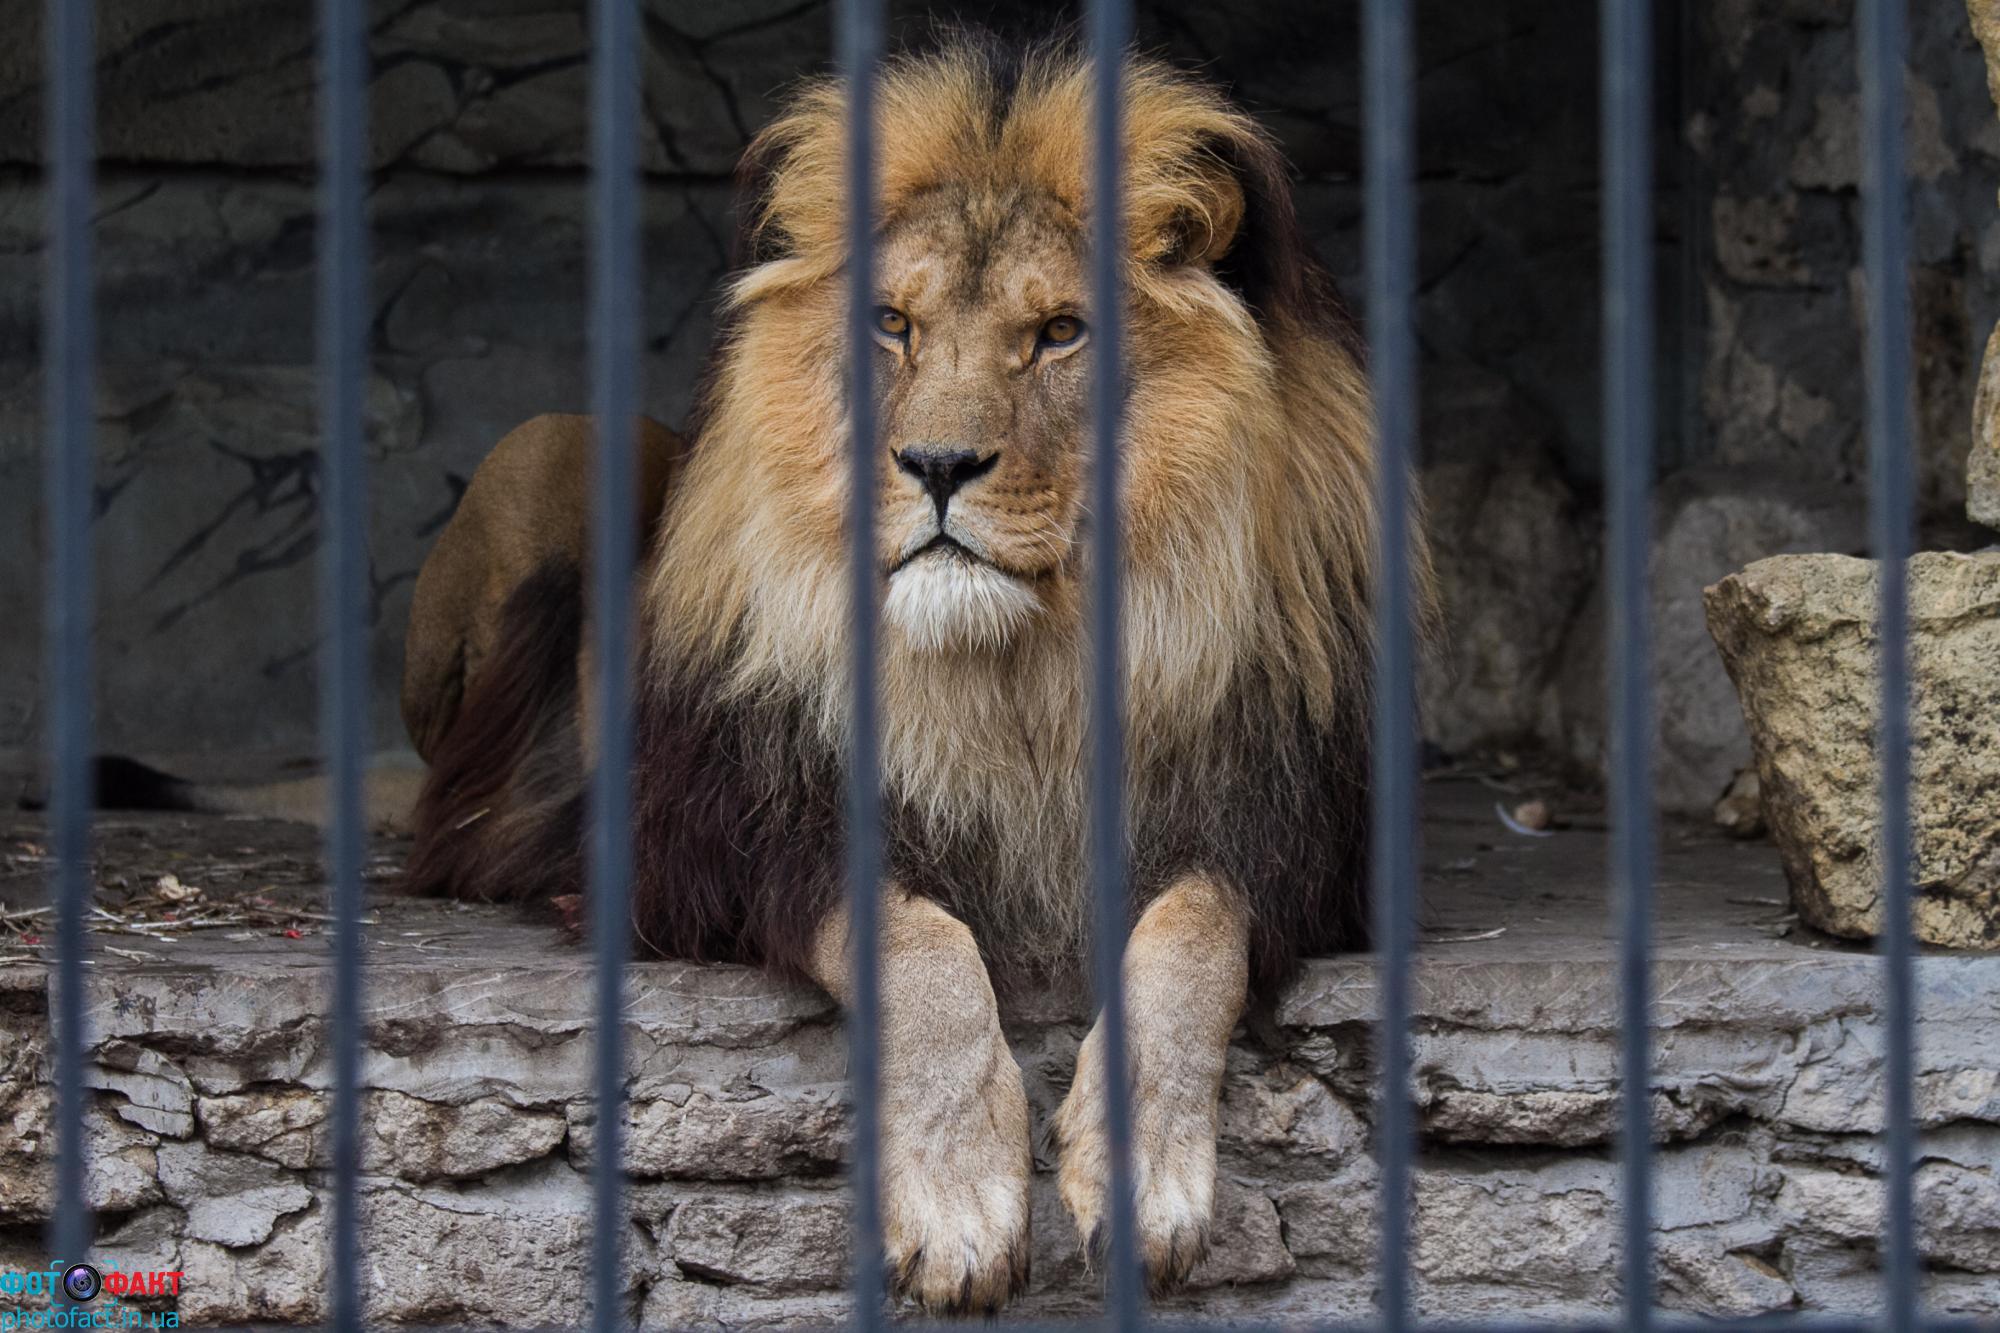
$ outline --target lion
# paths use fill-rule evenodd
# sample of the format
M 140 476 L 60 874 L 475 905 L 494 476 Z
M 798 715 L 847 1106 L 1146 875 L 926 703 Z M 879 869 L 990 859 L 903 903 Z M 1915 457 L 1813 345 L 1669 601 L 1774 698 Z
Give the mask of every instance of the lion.
M 1090 934 L 1085 764 L 1088 385 L 1093 371 L 1088 256 L 1090 66 L 1071 50 L 960 42 L 887 62 L 881 75 L 873 364 L 878 399 L 881 757 L 889 868 L 882 895 L 882 1192 L 885 1257 L 898 1291 L 931 1312 L 993 1311 L 1024 1286 L 1028 1271 L 1030 1118 L 1019 1068 L 1001 1031 L 993 977 L 1047 977 L 1080 969 Z M 1156 1287 L 1179 1282 L 1201 1256 L 1214 1205 L 1218 1100 L 1230 1036 L 1251 996 L 1278 983 L 1302 953 L 1364 946 L 1375 468 L 1370 400 L 1353 324 L 1298 229 L 1284 160 L 1268 135 L 1208 83 L 1136 57 L 1125 73 L 1127 333 L 1123 617 L 1132 920 L 1125 959 L 1139 1252 Z M 808 82 L 747 151 L 743 259 L 685 445 L 649 424 L 648 539 L 638 577 L 632 928 L 642 950 L 677 958 L 751 963 L 849 997 L 842 774 L 850 727 L 847 469 L 843 85 Z M 415 597 L 406 708 L 431 765 L 409 875 L 417 889 L 474 898 L 541 902 L 580 893 L 587 721 L 580 487 L 507 489 L 475 538 L 446 536 Z M 1101 1238 L 1108 1170 L 1101 1029 L 1091 1030 L 1053 1126 L 1061 1197 L 1087 1244 Z M 520 428 L 487 466 L 544 453 L 576 465 L 578 419 L 543 418 Z M 514 540 L 498 584 L 479 554 Z

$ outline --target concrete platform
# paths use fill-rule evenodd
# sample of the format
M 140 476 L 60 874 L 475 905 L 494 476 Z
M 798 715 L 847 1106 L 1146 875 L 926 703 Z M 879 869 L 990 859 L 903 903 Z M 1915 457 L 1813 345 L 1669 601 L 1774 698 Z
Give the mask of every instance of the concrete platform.
M 328 979 L 311 830 L 257 821 L 115 816 L 100 829 L 102 901 L 140 934 L 97 933 L 89 988 L 94 1202 L 103 1214 L 101 1252 L 122 1267 L 182 1269 L 181 1316 L 215 1322 L 315 1320 L 323 1316 Z M 1603 886 L 1606 837 L 1587 806 L 1546 839 L 1508 832 L 1491 807 L 1514 798 L 1459 780 L 1428 785 L 1414 1087 L 1425 1137 L 1413 1262 L 1425 1314 L 1579 1315 L 1613 1310 L 1619 1296 L 1615 959 Z M 1664 831 L 1653 976 L 1660 1300 L 1669 1309 L 1718 1313 L 1873 1310 L 1879 1222 L 1880 965 L 1871 955 L 1799 931 L 1772 850 L 1676 825 Z M 376 894 L 370 926 L 366 1137 L 368 1300 L 378 1320 L 565 1324 L 586 1313 L 590 957 L 554 930 L 506 913 Z M 817 1323 L 839 1317 L 846 1242 L 841 1185 L 843 1047 L 829 1003 L 744 970 L 646 961 L 629 974 L 629 1302 L 647 1325 Z M 1278 1317 L 1366 1315 L 1374 1290 L 1369 1068 L 1376 995 L 1370 959 L 1313 959 L 1278 1003 L 1245 1022 L 1226 1087 L 1220 1215 L 1211 1256 L 1170 1311 Z M 1920 961 L 1921 1237 L 1933 1312 L 2000 1314 L 2000 956 L 1932 954 Z M 0 1268 L 42 1262 L 39 1229 L 50 1205 L 46 946 L 0 938 Z M 1085 1024 L 1085 1001 L 1074 987 L 1017 987 L 1003 1001 L 1038 1119 L 1062 1096 Z M 1087 1314 L 1099 1299 L 1040 1159 L 1031 1315 Z M 0 894 L 10 914 L 28 910 L 44 876 L 37 825 L 25 815 L 0 826 Z M 162 923 L 158 879 L 203 890 Z M 399 846 L 375 848 L 378 884 L 390 884 Z

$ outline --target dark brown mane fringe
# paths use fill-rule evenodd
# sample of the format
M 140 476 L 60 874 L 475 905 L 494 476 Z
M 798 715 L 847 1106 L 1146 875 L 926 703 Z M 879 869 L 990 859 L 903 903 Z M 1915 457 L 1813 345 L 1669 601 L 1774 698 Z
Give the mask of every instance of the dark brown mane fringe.
M 572 563 L 551 561 L 511 593 L 502 611 L 504 653 L 482 674 L 433 757 L 415 815 L 416 835 L 404 882 L 411 892 L 492 901 L 535 902 L 569 890 L 577 882 L 581 851 L 582 771 L 575 723 L 576 665 L 584 614 L 580 573 Z
M 1212 150 L 1229 166 L 1245 197 L 1244 222 L 1230 251 L 1215 266 L 1216 275 L 1240 294 L 1263 325 L 1290 323 L 1326 334 L 1364 365 L 1366 348 L 1358 325 L 1340 293 L 1336 281 L 1321 262 L 1299 222 L 1289 177 L 1289 166 L 1280 149 L 1267 139 L 1215 144 Z
M 633 923 L 638 946 L 660 955 L 692 960 L 752 963 L 803 978 L 816 931 L 840 897 L 844 834 L 843 787 L 838 759 L 820 743 L 800 708 L 782 703 L 720 703 L 708 681 L 690 679 L 648 657 L 636 701 Z

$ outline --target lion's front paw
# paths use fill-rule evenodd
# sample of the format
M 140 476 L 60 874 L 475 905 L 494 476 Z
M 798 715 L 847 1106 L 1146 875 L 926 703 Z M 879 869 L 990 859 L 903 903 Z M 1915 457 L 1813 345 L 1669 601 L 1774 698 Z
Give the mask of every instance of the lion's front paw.
M 1216 1177 L 1216 1127 L 1213 1107 L 1170 1095 L 1149 1095 L 1142 1089 L 1133 1106 L 1133 1173 L 1138 1251 L 1150 1286 L 1158 1292 L 1181 1284 L 1206 1252 Z M 1100 1080 L 1087 1053 L 1079 1064 L 1077 1080 L 1052 1125 L 1062 1154 L 1057 1186 L 1093 1260 L 1101 1259 L 1108 1242 L 1109 1146 Z
M 1026 1286 L 1029 1274 L 1029 1182 L 1031 1170 L 1027 1107 L 1017 1067 L 1008 1056 L 972 1097 L 953 1096 L 948 1105 L 884 1105 L 883 1194 L 885 1261 L 895 1295 L 913 1300 L 931 1314 L 991 1313 Z

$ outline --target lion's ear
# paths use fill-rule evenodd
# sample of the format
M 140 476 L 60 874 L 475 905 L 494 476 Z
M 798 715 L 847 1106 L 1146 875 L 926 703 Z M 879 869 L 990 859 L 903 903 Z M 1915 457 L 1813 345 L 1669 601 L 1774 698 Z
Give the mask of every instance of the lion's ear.
M 1265 135 L 1246 125 L 1208 139 L 1199 155 L 1194 176 L 1203 182 L 1195 195 L 1203 204 L 1186 212 L 1184 262 L 1205 264 L 1264 319 L 1277 317 L 1344 324 L 1347 318 L 1333 286 L 1315 259 L 1298 223 L 1288 165 L 1280 149 Z
M 1245 192 L 1230 165 L 1212 150 L 1204 149 L 1193 158 L 1186 171 L 1173 182 L 1172 196 L 1156 234 L 1154 261 L 1170 266 L 1193 265 L 1211 267 L 1221 262 L 1235 245 L 1245 220 L 1246 202 Z

